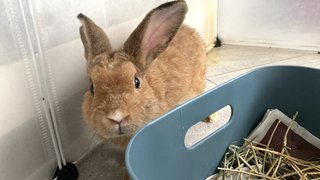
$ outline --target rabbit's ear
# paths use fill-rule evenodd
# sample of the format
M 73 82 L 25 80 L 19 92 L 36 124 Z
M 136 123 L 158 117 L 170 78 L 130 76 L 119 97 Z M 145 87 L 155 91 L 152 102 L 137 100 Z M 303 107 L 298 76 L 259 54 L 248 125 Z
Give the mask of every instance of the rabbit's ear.
M 108 38 L 103 30 L 99 27 L 90 19 L 81 13 L 77 16 L 78 18 L 82 24 L 80 28 L 80 34 L 82 42 L 84 46 L 85 52 L 85 58 L 86 58 L 88 62 L 98 55 L 102 53 L 110 53 L 112 49 Z
M 135 58 L 134 63 L 138 66 L 140 70 L 145 71 L 157 57 L 161 53 L 165 50 L 183 22 L 186 13 L 188 8 L 184 1 L 175 1 L 173 2 L 165 3 L 154 9 L 146 15 L 146 16 L 130 36 L 124 45 L 124 51 Z

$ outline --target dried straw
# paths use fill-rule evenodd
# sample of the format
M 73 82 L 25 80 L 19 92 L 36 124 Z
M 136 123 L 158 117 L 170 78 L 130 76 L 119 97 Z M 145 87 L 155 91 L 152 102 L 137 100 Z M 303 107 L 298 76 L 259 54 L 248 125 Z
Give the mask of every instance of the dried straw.
M 222 165 L 224 167 L 219 167 L 220 172 L 211 179 L 268 179 L 272 180 L 285 179 L 298 179 L 307 180 L 312 179 L 312 180 L 316 179 L 320 180 L 320 161 L 305 161 L 291 156 L 287 151 L 291 148 L 287 146 L 287 136 L 290 129 L 298 114 L 299 113 L 295 113 L 292 121 L 286 131 L 283 142 L 283 149 L 279 152 L 274 150 L 269 147 L 275 132 L 280 122 L 279 121 L 272 133 L 268 142 L 266 145 L 249 140 L 245 139 L 245 144 L 241 147 L 234 145 L 229 146 L 229 152 L 226 153 Z

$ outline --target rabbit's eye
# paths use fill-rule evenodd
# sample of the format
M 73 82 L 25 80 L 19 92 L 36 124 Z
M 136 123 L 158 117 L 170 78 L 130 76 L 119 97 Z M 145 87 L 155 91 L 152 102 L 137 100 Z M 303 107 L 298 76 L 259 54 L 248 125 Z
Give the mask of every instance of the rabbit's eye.
M 140 88 L 140 80 L 136 77 L 135 76 L 134 83 L 135 83 L 135 87 L 136 89 Z
M 94 89 L 93 82 L 90 86 L 90 90 L 91 94 L 94 94 Z

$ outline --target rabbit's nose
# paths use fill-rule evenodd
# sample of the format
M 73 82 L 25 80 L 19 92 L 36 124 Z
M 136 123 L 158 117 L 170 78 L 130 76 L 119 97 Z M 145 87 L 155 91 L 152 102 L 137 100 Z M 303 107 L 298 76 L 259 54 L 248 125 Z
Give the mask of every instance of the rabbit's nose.
M 109 120 L 117 124 L 120 124 L 123 120 L 127 119 L 127 118 L 129 115 L 122 112 L 118 110 L 116 111 L 115 111 L 109 114 L 107 117 Z

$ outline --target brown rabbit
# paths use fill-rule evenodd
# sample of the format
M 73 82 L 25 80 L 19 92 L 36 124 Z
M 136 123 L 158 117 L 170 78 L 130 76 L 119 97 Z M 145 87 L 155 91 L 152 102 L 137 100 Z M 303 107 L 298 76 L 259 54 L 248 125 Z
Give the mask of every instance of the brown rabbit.
M 186 25 L 182 25 L 188 7 L 184 1 L 176 1 L 163 4 L 149 12 L 123 45 L 123 49 L 113 51 L 106 35 L 101 28 L 94 24 L 89 18 L 82 14 L 77 15 L 81 22 L 80 32 L 85 51 L 85 56 L 87 60 L 87 68 L 91 83 L 90 89 L 85 94 L 82 108 L 84 117 L 88 125 L 105 138 L 122 134 L 131 134 L 151 120 L 159 116 L 172 108 L 182 102 L 201 93 L 205 87 L 205 67 L 206 53 L 204 45 L 198 34 L 192 29 Z

